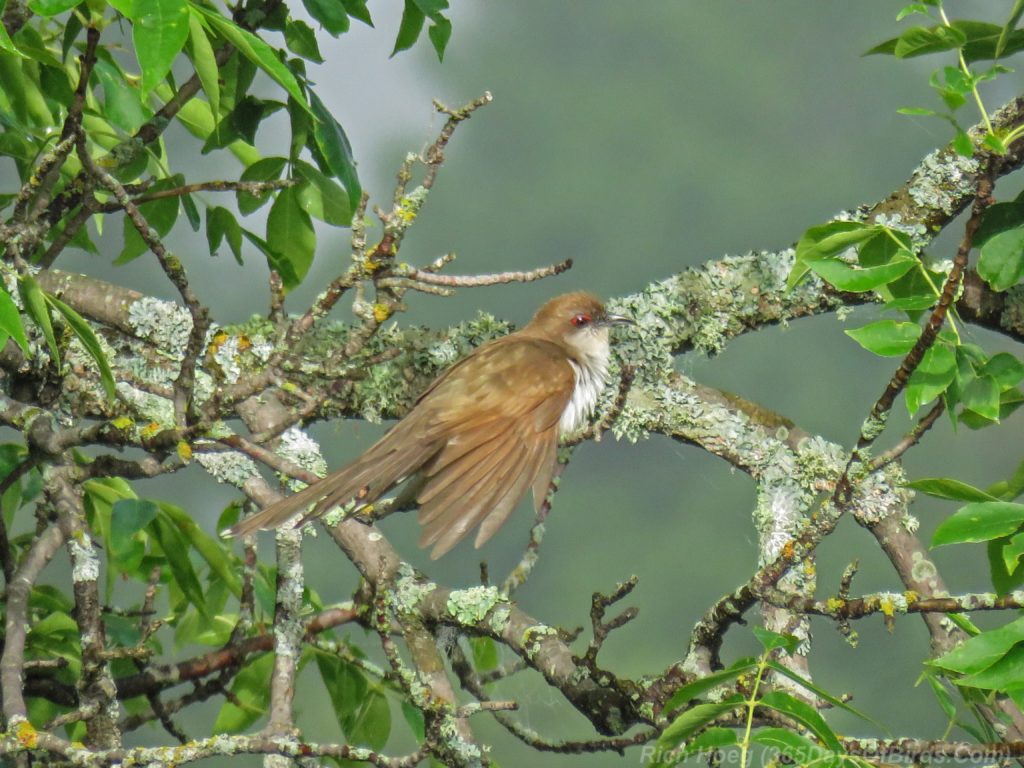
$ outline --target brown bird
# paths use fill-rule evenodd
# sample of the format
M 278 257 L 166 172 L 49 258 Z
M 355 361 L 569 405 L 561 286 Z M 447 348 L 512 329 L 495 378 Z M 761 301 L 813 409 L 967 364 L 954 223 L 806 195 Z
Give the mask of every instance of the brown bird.
M 597 297 L 580 291 L 549 300 L 523 329 L 481 346 L 439 376 L 418 399 L 409 413 L 354 462 L 232 526 L 224 534 L 234 536 L 277 527 L 315 504 L 301 519 L 302 523 L 354 501 L 358 508 L 369 504 L 408 479 L 399 503 L 414 502 L 423 527 L 418 545 L 431 547 L 433 560 L 447 552 L 478 524 L 475 546 L 482 546 L 500 527 L 532 486 L 535 508 L 542 505 L 556 465 L 559 435 L 577 430 L 591 414 L 606 383 L 610 326 L 633 321 L 607 312 Z

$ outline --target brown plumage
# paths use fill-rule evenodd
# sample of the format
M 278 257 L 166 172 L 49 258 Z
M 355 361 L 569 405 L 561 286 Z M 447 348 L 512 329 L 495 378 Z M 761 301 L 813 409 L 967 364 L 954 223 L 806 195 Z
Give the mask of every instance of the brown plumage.
M 512 334 L 483 345 L 443 373 L 423 393 L 409 413 L 358 459 L 301 491 L 275 503 L 224 532 L 229 537 L 277 527 L 312 505 L 302 522 L 355 500 L 358 506 L 371 503 L 407 480 L 402 496 L 415 502 L 422 527 L 419 546 L 432 546 L 432 558 L 439 558 L 479 524 L 475 544 L 478 548 L 497 531 L 531 487 L 536 508 L 542 504 L 555 467 L 559 434 L 577 429 L 592 412 L 605 381 L 611 324 L 631 321 L 607 313 L 599 299 L 581 291 L 547 301 L 527 326 Z

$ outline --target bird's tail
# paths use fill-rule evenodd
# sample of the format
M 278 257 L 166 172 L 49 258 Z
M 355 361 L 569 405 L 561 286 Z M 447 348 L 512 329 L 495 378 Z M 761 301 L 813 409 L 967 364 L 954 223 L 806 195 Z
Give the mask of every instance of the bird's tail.
M 279 527 L 301 512 L 306 512 L 300 523 L 319 517 L 336 506 L 344 506 L 354 501 L 359 507 L 371 503 L 415 472 L 438 448 L 429 441 L 404 441 L 392 431 L 351 464 L 325 477 L 294 494 L 287 496 L 237 523 L 220 534 L 225 537 L 243 536 L 259 530 L 267 530 Z

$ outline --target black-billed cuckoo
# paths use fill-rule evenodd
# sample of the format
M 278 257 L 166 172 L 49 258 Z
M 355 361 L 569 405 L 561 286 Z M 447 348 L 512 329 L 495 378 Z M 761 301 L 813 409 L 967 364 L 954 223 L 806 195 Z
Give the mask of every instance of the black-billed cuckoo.
M 440 375 L 419 398 L 410 412 L 354 462 L 230 527 L 224 535 L 235 536 L 280 526 L 315 503 L 300 522 L 318 517 L 335 506 L 366 506 L 408 479 L 402 497 L 418 505 L 418 518 L 423 527 L 418 545 L 431 547 L 433 560 L 447 552 L 478 524 L 475 546 L 479 547 L 497 531 L 531 486 L 536 508 L 542 505 L 556 465 L 559 435 L 577 430 L 591 414 L 606 383 L 610 326 L 633 321 L 607 312 L 599 299 L 583 291 L 557 297 L 544 304 L 525 328 L 481 346 Z

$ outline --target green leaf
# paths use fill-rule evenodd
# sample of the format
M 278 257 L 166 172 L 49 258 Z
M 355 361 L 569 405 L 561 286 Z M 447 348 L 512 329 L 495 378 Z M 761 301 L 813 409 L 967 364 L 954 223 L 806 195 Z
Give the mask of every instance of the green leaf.
M 351 224 L 352 212 L 347 195 L 342 187 L 308 163 L 300 160 L 294 164 L 295 173 L 308 182 L 298 188 L 298 200 L 301 207 L 314 218 L 324 221 L 329 224 L 346 227 Z
M 1008 153 L 1008 148 L 1001 137 L 993 133 L 987 133 L 982 140 L 983 145 L 987 147 L 1000 156 Z
M 224 38 L 234 46 L 247 58 L 284 88 L 300 106 L 307 110 L 307 103 L 300 86 L 290 69 L 279 60 L 273 48 L 257 36 L 241 28 L 226 18 L 211 10 L 195 6 L 199 10 Z
M 315 651 L 315 657 L 321 677 L 334 709 L 338 722 L 344 733 L 348 735 L 354 724 L 358 704 L 366 698 L 368 685 L 365 675 L 355 665 L 336 656 L 320 651 Z
M 768 693 L 759 700 L 759 706 L 768 707 L 792 718 L 812 731 L 827 747 L 836 752 L 842 752 L 842 747 L 836 735 L 826 722 L 813 706 L 796 698 L 790 694 L 779 690 L 775 690 Z
M 202 16 L 193 8 L 189 16 L 189 55 L 201 84 L 209 102 L 212 114 L 216 116 L 220 114 L 220 74 L 214 51 L 202 21 Z
M 974 145 L 969 135 L 964 130 L 958 130 L 952 143 L 953 148 L 961 157 L 972 157 L 974 153 Z
M 137 207 L 150 227 L 155 230 L 159 237 L 163 237 L 169 233 L 177 221 L 179 209 L 179 199 L 175 196 L 158 198 L 141 204 Z M 124 214 L 123 219 L 123 249 L 114 263 L 118 265 L 128 263 L 148 251 L 149 246 L 144 241 L 130 218 Z M 185 180 L 179 175 L 156 181 L 149 189 L 149 193 L 165 191 L 179 187 Z
M 346 731 L 347 740 L 357 745 L 368 747 L 375 750 L 380 750 L 385 746 L 390 735 L 391 723 L 390 707 L 384 694 L 377 688 L 371 688 L 358 704 L 351 725 Z
M 374 27 L 370 13 L 366 5 L 367 0 L 340 0 L 349 16 L 361 21 L 369 27 Z
M 240 181 L 267 181 L 279 179 L 287 161 L 285 157 L 266 157 L 252 164 L 241 174 Z M 237 192 L 237 202 L 239 210 L 243 215 L 248 215 L 264 205 L 271 197 L 271 193 L 267 192 L 259 196 L 250 194 L 246 192 Z
M 863 53 L 862 56 L 877 55 L 895 55 L 895 49 L 898 38 L 890 38 L 874 46 Z
M 347 31 L 350 25 L 348 14 L 343 4 L 337 0 L 303 0 L 303 4 L 310 16 L 318 22 L 330 34 L 335 37 Z
M 795 764 L 802 766 L 819 765 L 827 756 L 826 750 L 797 733 L 781 727 L 768 727 L 759 729 L 751 735 L 751 741 L 777 751 Z
M 920 116 L 939 117 L 940 115 L 933 109 L 917 107 L 904 107 L 896 110 L 898 114 L 910 116 Z
M 743 699 L 739 696 L 734 696 L 721 702 L 699 704 L 681 713 L 660 735 L 657 742 L 658 747 L 665 750 L 671 750 L 686 740 L 704 726 L 725 714 L 734 710 L 743 705 Z
M 186 0 L 135 0 L 133 18 L 133 36 L 136 53 L 142 73 L 141 89 L 147 94 L 168 74 L 175 59 L 182 49 L 189 35 L 189 7 Z
M 214 133 L 204 146 L 203 151 L 205 152 L 220 145 L 227 146 L 238 137 L 250 144 L 254 144 L 256 134 L 265 118 L 284 107 L 280 102 L 262 100 L 250 95 L 245 95 L 234 107 L 229 115 L 219 123 Z
M 72 9 L 79 4 L 83 0 L 31 0 L 28 4 L 29 9 L 34 13 L 46 17 L 51 17 Z
M 755 668 L 757 662 L 752 656 L 738 660 L 727 669 L 711 673 L 695 680 L 677 689 L 663 707 L 664 712 L 669 713 L 695 699 L 711 689 L 730 681 Z
M 876 289 L 899 278 L 918 265 L 918 261 L 908 254 L 895 256 L 889 263 L 872 267 L 862 267 L 835 258 L 805 259 L 806 265 L 828 283 L 840 290 L 851 292 L 864 292 Z
M 166 557 L 176 584 L 188 601 L 194 605 L 204 617 L 208 616 L 204 594 L 189 555 L 190 541 L 181 534 L 178 528 L 162 509 L 150 524 L 148 529 Z
M 956 681 L 960 685 L 968 686 L 988 690 L 1006 690 L 1024 685 L 1024 644 L 1017 644 L 1011 648 L 1000 658 L 990 666 L 978 672 Z
M 967 39 L 963 32 L 946 26 L 936 26 L 931 28 L 919 27 L 913 27 L 906 30 L 897 38 L 893 52 L 897 58 L 910 58 L 937 52 L 956 49 L 964 44 Z
M 907 487 L 937 498 L 973 502 L 998 501 L 998 499 L 984 491 L 958 480 L 950 478 L 924 478 L 906 483 Z
M 241 252 L 242 238 L 241 227 L 230 210 L 220 206 L 215 206 L 206 210 L 206 224 L 207 238 L 211 255 L 216 255 L 222 241 L 226 240 L 231 251 L 239 265 L 243 264 Z
M 408 49 L 414 45 L 420 34 L 425 22 L 425 15 L 414 0 L 405 0 L 404 8 L 399 30 L 391 56 Z
M 986 545 L 986 555 L 988 560 L 990 580 L 996 593 L 1000 595 L 1006 594 L 1020 587 L 1024 582 L 1024 568 L 1012 562 L 1012 557 L 1007 554 L 1007 549 L 1011 539 L 1020 538 L 1020 533 L 1012 537 L 1002 537 L 988 541 Z
M 241 580 L 238 575 L 238 565 L 231 552 L 230 547 L 221 540 L 213 537 L 204 532 L 188 513 L 179 507 L 166 502 L 158 502 L 159 510 L 171 520 L 183 536 L 199 554 L 219 580 L 235 597 L 240 597 L 242 592 Z
M 187 193 L 180 196 L 181 206 L 191 227 L 194 232 L 198 232 L 201 225 L 201 220 L 199 212 L 191 194 Z
M 928 14 L 928 8 L 926 4 L 922 3 L 911 3 L 901 9 L 897 15 L 896 20 L 900 21 L 909 16 L 915 14 Z
M 93 70 L 104 90 L 103 115 L 114 125 L 127 133 L 133 133 L 153 114 L 142 101 L 138 88 L 129 86 L 124 78 L 124 74 L 117 65 L 103 58 L 99 58 Z
M 857 262 L 863 267 L 877 267 L 888 263 L 895 257 L 912 257 L 912 244 L 909 236 L 905 233 L 879 225 L 870 228 L 871 235 L 856 246 L 857 250 Z
M 1018 466 L 1010 480 L 996 482 L 986 490 L 991 494 L 1003 500 L 1011 501 L 1015 499 L 1024 492 L 1024 460 Z
M 443 62 L 445 50 L 452 33 L 452 26 L 450 21 L 444 18 L 440 18 L 432 23 L 428 31 L 428 35 L 438 57 L 438 60 Z
M 1024 504 L 999 501 L 972 502 L 963 507 L 939 525 L 932 538 L 932 546 L 936 547 L 956 543 L 970 543 L 986 541 L 1015 533 L 1024 523 Z
M 0 23 L 0 51 L 5 51 L 19 58 L 26 58 L 25 55 L 18 50 L 4 25 Z
M 274 659 L 273 654 L 266 653 L 242 667 L 231 686 L 233 697 L 241 706 L 236 705 L 231 700 L 226 700 L 217 715 L 213 728 L 212 734 L 238 733 L 247 729 L 265 713 L 269 704 L 270 682 Z
M 985 415 L 977 411 L 966 408 L 959 414 L 959 421 L 971 429 L 981 429 L 995 424 L 1009 416 L 1024 404 L 1024 393 L 1018 388 L 1012 388 L 998 394 L 998 412 L 996 416 Z
M 949 691 L 936 674 L 930 671 L 925 671 L 921 676 L 927 681 L 937 700 L 939 705 L 949 722 L 954 722 L 956 718 L 956 706 Z
M 809 228 L 800 239 L 796 247 L 796 257 L 799 262 L 808 259 L 818 259 L 836 256 L 875 235 L 878 230 L 861 222 L 843 221 L 833 221 L 825 224 Z
M 62 612 L 55 612 L 41 619 L 32 626 L 31 633 L 38 636 L 54 635 L 61 636 L 72 636 L 78 633 L 78 627 L 76 622 L 69 614 Z
M 310 102 L 316 121 L 313 131 L 315 145 L 322 155 L 328 171 L 343 184 L 348 194 L 350 208 L 354 210 L 358 208 L 362 194 L 362 189 L 358 178 L 350 144 L 342 127 L 326 108 L 314 92 L 310 92 Z
M 422 711 L 403 698 L 401 701 L 401 710 L 404 718 L 408 724 L 414 738 L 418 743 L 423 741 L 425 737 L 425 720 Z
M 109 536 L 107 540 L 109 557 L 112 562 L 121 566 L 122 572 L 138 566 L 138 561 L 128 567 L 124 562 L 136 547 L 135 535 L 147 527 L 155 518 L 158 512 L 157 506 L 151 501 L 140 499 L 119 499 L 113 505 Z
M 243 236 L 259 249 L 265 256 L 271 268 L 277 271 L 285 285 L 293 284 L 297 285 L 300 281 L 298 277 L 294 272 L 290 262 L 270 247 L 266 241 L 248 229 L 242 228 Z
M 800 643 L 799 639 L 792 635 L 786 635 L 775 632 L 762 627 L 754 626 L 751 630 L 766 652 L 778 649 L 783 649 L 788 656 L 795 653 Z
M 19 277 L 19 292 L 26 312 L 43 334 L 47 344 L 53 364 L 59 366 L 61 361 L 53 329 L 48 305 L 44 294 L 35 279 L 30 274 L 26 273 Z
M 291 289 L 297 286 L 306 275 L 312 263 L 316 245 L 315 233 L 309 216 L 299 203 L 296 189 L 292 187 L 281 191 L 271 208 L 267 221 L 267 242 L 270 248 L 277 253 L 289 264 L 294 279 L 284 282 L 285 288 Z
M 883 305 L 884 310 L 906 311 L 908 312 L 929 309 L 937 303 L 937 298 L 931 295 L 921 294 L 892 299 Z
M 116 387 L 112 371 L 101 344 L 90 326 L 76 311 L 58 299 L 52 296 L 45 297 L 50 305 L 57 309 L 89 355 L 96 364 L 100 377 L 101 383 L 109 400 L 116 400 Z
M 966 39 L 962 51 L 965 59 L 968 64 L 981 60 L 990 60 L 996 58 L 996 50 L 1000 40 L 1003 36 L 1003 29 L 997 24 L 972 20 L 963 19 L 951 21 L 951 26 Z M 1002 55 L 1007 56 L 1021 50 L 1024 45 L 1024 37 L 1021 30 L 1015 30 L 1006 35 Z
M 685 744 L 670 750 L 655 752 L 654 761 L 649 764 L 657 768 L 667 768 L 671 766 L 679 766 L 686 757 L 697 755 L 710 757 L 718 753 L 722 748 L 738 745 L 738 737 L 735 730 L 723 727 L 713 726 L 703 731 Z
M 1008 20 L 1001 30 L 999 38 L 996 45 L 995 54 L 995 58 L 1001 57 L 1004 53 L 1013 32 L 1024 11 L 1024 0 L 1016 0 Z
M 134 18 L 136 11 L 136 4 L 137 0 L 108 0 L 108 4 L 125 17 L 129 19 Z
M 977 267 L 979 275 L 996 291 L 1004 291 L 1018 283 L 1024 275 L 1024 226 L 998 233 L 989 238 L 981 248 Z
M 997 203 L 987 208 L 983 214 L 981 223 L 972 241 L 975 248 L 979 248 L 987 242 L 990 238 L 999 233 L 1024 227 L 1024 205 L 1019 201 Z
M 1001 554 L 1005 568 L 1008 574 L 1012 574 L 1019 564 L 1021 559 L 1024 554 L 1024 533 L 1018 533 L 1008 538 L 1001 550 Z
M 499 648 L 493 639 L 488 637 L 473 637 L 469 639 L 472 655 L 474 668 L 481 673 L 495 669 L 499 665 L 500 659 Z
M 27 356 L 31 354 L 27 338 L 24 329 L 20 313 L 16 305 L 4 286 L 0 283 L 0 330 L 14 340 Z
M 765 662 L 768 667 L 777 673 L 795 682 L 831 705 L 872 724 L 884 733 L 888 733 L 888 729 L 882 724 L 837 697 L 829 693 L 819 686 L 773 659 L 769 658 Z
M 957 368 L 955 352 L 945 344 L 939 343 L 927 349 L 919 365 L 909 379 L 905 392 L 906 403 L 909 414 L 913 416 L 922 405 L 930 402 L 943 393 L 956 378 Z
M 324 61 L 319 50 L 314 31 L 309 25 L 300 20 L 290 20 L 286 23 L 284 32 L 286 44 L 291 51 L 305 59 L 321 64 Z
M 845 333 L 867 350 L 881 356 L 902 356 L 908 353 L 914 346 L 922 330 L 916 323 L 882 320 L 859 328 L 845 331 Z
M 1012 354 L 1006 353 L 997 353 L 977 371 L 980 376 L 986 376 L 994 379 L 1001 392 L 1011 388 L 1024 381 L 1024 363 Z
M 991 421 L 998 421 L 1000 416 L 1000 388 L 992 377 L 979 375 L 965 387 L 960 396 L 960 401 L 965 408 Z

